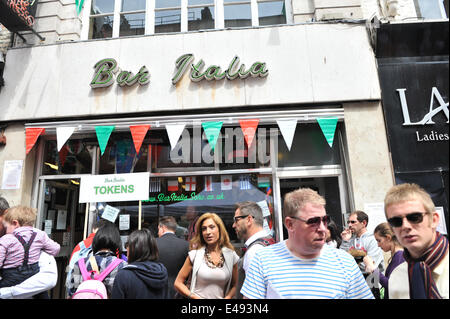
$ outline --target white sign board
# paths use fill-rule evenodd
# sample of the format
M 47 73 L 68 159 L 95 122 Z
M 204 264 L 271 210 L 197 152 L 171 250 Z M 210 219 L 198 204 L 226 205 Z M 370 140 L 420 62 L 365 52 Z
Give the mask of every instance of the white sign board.
M 81 177 L 79 203 L 95 202 L 113 202 L 126 201 L 147 200 L 149 195 L 149 172 L 142 173 L 122 174 L 94 175 Z
M 106 206 L 101 217 L 105 219 L 111 221 L 109 222 L 115 223 L 115 221 L 120 211 L 120 209 L 107 205 Z
M 439 215 L 439 223 L 436 230 L 442 234 L 447 234 L 447 230 L 446 225 L 445 216 L 443 207 L 435 207 L 435 208 Z
M 368 216 L 369 220 L 368 224 L 367 229 L 370 233 L 374 233 L 373 232 L 376 227 L 377 226 L 382 223 L 387 222 L 385 215 L 384 209 L 384 205 L 383 201 L 378 203 L 368 203 L 364 204 L 364 211 Z
M 19 189 L 20 187 L 21 176 L 22 174 L 23 160 L 6 160 L 5 159 L 4 164 L 2 183 L 2 189 Z

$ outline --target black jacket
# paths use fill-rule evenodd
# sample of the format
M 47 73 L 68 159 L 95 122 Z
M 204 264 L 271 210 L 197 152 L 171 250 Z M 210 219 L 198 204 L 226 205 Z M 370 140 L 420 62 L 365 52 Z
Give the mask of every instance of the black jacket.
M 168 298 L 168 278 L 166 268 L 159 262 L 146 261 L 144 262 L 133 262 L 119 271 L 115 278 L 114 285 L 112 290 L 111 299 L 164 299 Z
M 174 298 L 175 290 L 173 286 L 174 282 L 188 255 L 189 248 L 189 244 L 186 240 L 178 238 L 172 233 L 167 233 L 162 236 L 156 239 L 158 249 L 159 253 L 159 261 L 166 267 L 168 274 L 169 294 L 169 298 Z

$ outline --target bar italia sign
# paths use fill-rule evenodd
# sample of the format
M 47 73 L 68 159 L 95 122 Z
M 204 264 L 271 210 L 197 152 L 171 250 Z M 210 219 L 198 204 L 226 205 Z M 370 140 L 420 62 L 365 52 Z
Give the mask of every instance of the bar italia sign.
M 234 56 L 226 69 L 218 65 L 211 65 L 205 68 L 205 62 L 201 59 L 196 62 L 193 54 L 184 54 L 177 59 L 175 63 L 175 74 L 171 80 L 173 85 L 176 85 L 185 73 L 189 73 L 189 78 L 194 82 L 199 82 L 203 80 L 209 81 L 214 80 L 218 81 L 226 78 L 227 80 L 244 79 L 249 77 L 256 78 L 263 78 L 267 76 L 269 72 L 265 62 L 255 62 L 249 67 L 240 62 L 239 56 Z M 150 80 L 150 73 L 148 69 L 145 65 L 140 68 L 138 72 L 134 73 L 130 71 L 120 69 L 117 61 L 112 58 L 106 58 L 97 62 L 94 66 L 94 74 L 90 84 L 92 89 L 108 87 L 115 82 L 121 87 L 128 86 L 132 86 L 137 84 L 141 86 L 149 84 Z
M 109 202 L 130 201 L 147 200 L 149 192 L 149 175 L 148 171 L 143 173 L 121 174 L 97 175 L 81 176 L 79 201 L 80 203 L 95 202 Z

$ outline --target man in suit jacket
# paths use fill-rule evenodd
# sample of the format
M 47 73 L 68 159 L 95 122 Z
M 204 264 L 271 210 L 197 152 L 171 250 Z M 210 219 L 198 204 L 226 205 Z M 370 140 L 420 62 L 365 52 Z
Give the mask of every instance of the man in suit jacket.
M 174 282 L 188 255 L 189 245 L 186 240 L 176 237 L 175 233 L 177 226 L 175 218 L 171 216 L 165 216 L 159 219 L 158 234 L 159 238 L 156 239 L 159 253 L 159 260 L 166 268 L 168 272 L 169 296 L 170 298 L 174 298 L 176 292 L 174 288 Z

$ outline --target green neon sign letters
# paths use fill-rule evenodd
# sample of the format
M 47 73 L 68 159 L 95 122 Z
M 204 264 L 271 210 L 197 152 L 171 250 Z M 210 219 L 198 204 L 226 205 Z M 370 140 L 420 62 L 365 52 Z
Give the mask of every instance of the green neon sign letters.
M 93 78 L 90 84 L 91 88 L 98 88 L 107 87 L 113 84 L 115 79 L 120 87 L 127 86 L 131 86 L 137 83 L 140 85 L 147 85 L 150 81 L 150 74 L 148 70 L 145 66 L 142 66 L 136 75 L 129 71 L 123 71 L 118 68 L 118 65 L 116 60 L 112 58 L 108 58 L 100 60 L 96 63 L 94 67 L 95 71 Z M 117 77 L 114 76 L 118 73 Z
M 194 54 L 184 54 L 177 59 L 175 63 L 177 72 L 172 79 L 172 84 L 176 84 L 181 78 L 190 66 L 190 79 L 194 82 L 198 82 L 204 79 L 209 81 L 214 80 L 221 80 L 225 78 L 229 80 L 233 80 L 237 78 L 244 79 L 250 76 L 253 77 L 266 77 L 269 71 L 266 68 L 266 63 L 262 62 L 254 62 L 250 68 L 246 70 L 245 64 L 239 65 L 240 60 L 238 56 L 235 56 L 231 61 L 227 69 L 222 72 L 221 66 L 213 65 L 209 66 L 204 72 L 203 69 L 205 62 L 201 59 L 194 65 Z

